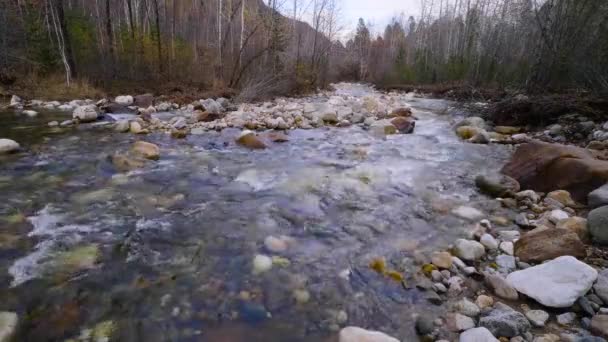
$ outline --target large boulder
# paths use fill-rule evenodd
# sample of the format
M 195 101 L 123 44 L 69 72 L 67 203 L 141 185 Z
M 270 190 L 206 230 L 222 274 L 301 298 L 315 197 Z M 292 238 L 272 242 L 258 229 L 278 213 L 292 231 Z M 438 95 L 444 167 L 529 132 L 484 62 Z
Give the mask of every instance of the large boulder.
M 479 128 L 480 129 L 485 130 L 486 126 L 485 120 L 483 118 L 479 117 L 469 117 L 462 120 L 455 125 L 454 128 L 456 130 L 460 127 L 466 126 Z
M 20 97 L 16 95 L 12 95 L 9 103 L 9 107 L 14 108 L 20 107 L 23 105 L 23 101 Z
M 391 123 L 385 120 L 378 120 L 371 124 L 369 128 L 369 132 L 374 136 L 379 138 L 384 137 L 388 135 L 397 134 L 398 131 L 396 127 Z
M 521 313 L 502 303 L 497 303 L 492 311 L 487 315 L 479 319 L 479 326 L 484 327 L 490 331 L 494 336 L 509 337 L 513 337 L 525 334 L 531 327 L 529 320 Z
M 95 105 L 88 105 L 84 106 L 80 106 L 73 110 L 73 118 L 78 120 L 80 122 L 90 122 L 95 121 L 98 119 L 98 115 L 97 108 Z
M 134 100 L 133 104 L 138 107 L 143 108 L 147 108 L 151 106 L 153 106 L 154 101 L 154 97 L 152 94 L 146 93 L 147 94 L 142 94 L 134 96 Z
M 589 233 L 594 241 L 597 243 L 605 245 L 608 244 L 608 205 L 597 208 L 593 210 L 588 214 L 587 221 L 587 225 Z
M 413 119 L 404 117 L 396 117 L 390 121 L 392 125 L 393 125 L 397 128 L 400 133 L 405 134 L 409 134 L 413 133 L 416 123 Z
M 160 150 L 158 146 L 154 144 L 143 141 L 136 141 L 133 145 L 131 150 L 134 154 L 150 160 L 155 160 L 159 159 L 160 155 Z
M 517 180 L 523 189 L 531 189 L 541 192 L 550 192 L 554 190 L 567 190 L 577 202 L 586 202 L 588 193 L 608 182 L 608 162 L 595 159 L 587 150 L 577 147 L 533 141 L 519 146 L 509 162 L 502 169 L 503 173 Z
M 130 106 L 133 105 L 134 101 L 134 100 L 133 96 L 129 95 L 122 95 L 116 97 L 114 102 L 120 105 L 126 106 Z
M 116 114 L 120 113 L 121 114 L 127 114 L 134 113 L 137 111 L 131 108 L 130 109 L 127 105 L 116 103 L 108 103 L 101 107 L 101 108 L 105 113 Z
M 412 116 L 412 112 L 411 108 L 405 107 L 400 107 L 402 108 L 397 108 L 392 111 L 388 116 L 389 118 L 396 117 L 410 117 Z
M 339 334 L 339 342 L 399 342 L 399 340 L 383 333 L 382 332 L 367 330 L 357 327 L 350 326 L 342 329 Z
M 20 146 L 18 143 L 10 139 L 0 139 L 0 154 L 2 154 L 11 153 L 16 151 L 19 150 Z
M 576 300 L 587 293 L 594 283 L 598 276 L 597 270 L 571 256 L 562 256 L 546 263 L 511 273 L 507 278 L 508 282 L 520 292 L 534 299 L 545 306 L 559 308 L 571 307 L 576 301 Z
M 265 143 L 253 132 L 251 131 L 245 130 L 237 137 L 236 142 L 241 145 L 248 148 L 253 149 L 263 149 L 267 147 Z
M 561 256 L 568 255 L 580 258 L 586 257 L 586 250 L 585 246 L 580 240 L 578 235 L 573 231 L 566 229 L 548 229 L 528 232 L 515 242 L 515 256 L 525 263 L 538 263 L 556 258 Z
M 200 102 L 203 106 L 206 112 L 213 114 L 219 114 L 223 112 L 224 110 L 220 103 L 212 99 L 206 99 L 204 100 L 200 100 Z

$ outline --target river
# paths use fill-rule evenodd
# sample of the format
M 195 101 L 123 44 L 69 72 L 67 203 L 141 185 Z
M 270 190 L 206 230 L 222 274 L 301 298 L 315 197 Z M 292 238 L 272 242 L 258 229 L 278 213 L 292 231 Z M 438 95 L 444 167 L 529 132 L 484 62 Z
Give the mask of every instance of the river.
M 18 140 L 24 151 L 0 159 L 0 310 L 16 311 L 20 317 L 17 341 L 95 341 L 102 329 L 111 330 L 112 341 L 333 341 L 340 327 L 351 325 L 380 330 L 405 341 L 416 340 L 413 314 L 446 310 L 429 302 L 417 287 L 420 260 L 470 231 L 475 223 L 453 215 L 451 209 L 464 204 L 498 216 L 503 209 L 477 193 L 473 181 L 476 174 L 498 170 L 511 153 L 508 145 L 477 145 L 459 141 L 450 126 L 465 113 L 453 102 L 401 94 L 392 94 L 410 106 L 418 119 L 414 134 L 378 138 L 357 124 L 346 128 L 327 127 L 289 131 L 289 142 L 253 152 L 235 144 L 236 128 L 177 139 L 158 133 L 144 136 L 116 133 L 100 124 L 81 125 L 74 128 L 47 127 L 47 121 L 70 119 L 70 113 L 44 112 L 33 118 L 0 111 L 0 137 Z M 161 158 L 136 171 L 119 174 L 107 157 L 141 139 L 160 145 Z M 334 95 L 355 98 L 377 93 L 365 85 L 338 85 Z M 388 267 L 404 277 L 403 283 L 374 271 L 368 264 L 383 257 Z M 252 260 L 258 255 L 274 256 L 272 268 L 262 273 L 252 271 Z M 268 236 L 275 236 L 288 247 L 271 253 L 264 243 Z M 324 101 L 325 95 L 315 95 L 310 101 Z

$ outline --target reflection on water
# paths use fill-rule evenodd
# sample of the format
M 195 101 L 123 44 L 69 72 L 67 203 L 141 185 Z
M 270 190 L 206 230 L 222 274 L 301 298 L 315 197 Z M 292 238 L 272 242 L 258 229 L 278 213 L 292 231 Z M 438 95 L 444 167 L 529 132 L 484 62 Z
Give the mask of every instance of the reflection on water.
M 175 140 L 159 133 L 142 138 L 161 146 L 161 160 L 132 173 L 116 173 L 107 156 L 125 149 L 142 136 L 119 134 L 102 127 L 48 128 L 45 122 L 67 118 L 62 113 L 41 113 L 38 118 L 17 117 L 12 113 L 0 113 L 0 136 L 18 140 L 26 151 L 0 159 L 0 219 L 4 228 L 0 234 L 0 310 L 17 311 L 22 319 L 18 341 L 93 340 L 109 330 L 116 341 L 332 341 L 338 328 L 351 324 L 384 331 L 407 341 L 414 337 L 412 314 L 424 310 L 443 310 L 428 303 L 415 286 L 418 254 L 445 246 L 469 228 L 469 223 L 449 215 L 449 208 L 459 203 L 477 204 L 472 179 L 478 172 L 498 168 L 508 153 L 504 146 L 462 144 L 449 129 L 452 111 L 444 101 L 409 97 L 418 121 L 415 134 L 376 139 L 359 127 L 290 131 L 290 142 L 261 151 L 247 151 L 232 143 L 238 131 L 231 129 Z M 380 275 L 367 267 L 371 259 L 384 257 L 390 266 L 405 276 L 404 284 Z M 255 255 L 269 255 L 272 264 L 264 272 L 253 272 Z M 362 86 L 338 90 L 341 95 L 365 96 L 372 90 Z M 264 245 L 267 236 L 288 237 L 286 246 Z

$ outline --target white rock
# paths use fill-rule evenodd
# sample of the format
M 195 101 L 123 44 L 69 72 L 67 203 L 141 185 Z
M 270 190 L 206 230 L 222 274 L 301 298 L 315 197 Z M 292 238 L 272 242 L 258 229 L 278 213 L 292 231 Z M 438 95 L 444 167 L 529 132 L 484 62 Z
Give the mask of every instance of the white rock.
M 498 232 L 498 236 L 500 240 L 512 242 L 517 240 L 519 239 L 521 234 L 519 231 L 515 230 L 509 230 L 507 231 L 500 231 Z
M 556 210 L 552 210 L 549 215 L 549 219 L 552 223 L 556 224 L 561 220 L 569 218 L 569 214 L 568 213 L 564 211 L 559 209 L 554 209 Z
M 58 106 L 57 109 L 63 111 L 71 111 L 75 108 L 78 107 L 68 104 L 65 104 Z
M 30 117 L 34 117 L 38 115 L 38 112 L 37 112 L 33 110 L 25 110 L 23 111 L 22 112 L 22 113 Z
M 16 313 L 12 312 L 0 312 L 0 342 L 10 342 L 15 332 L 18 322 L 18 317 Z
M 473 221 L 478 220 L 484 217 L 484 213 L 479 210 L 475 208 L 464 206 L 460 206 L 452 210 L 452 214 L 453 214 L 464 219 L 465 219 Z
M 474 303 L 465 298 L 455 304 L 455 309 L 460 313 L 467 316 L 471 317 L 475 317 L 479 315 L 480 313 L 480 308 Z
M 571 256 L 562 256 L 546 263 L 509 274 L 507 281 L 520 292 L 536 300 L 540 303 L 546 306 L 560 308 L 572 306 L 576 300 L 588 292 L 599 275 L 595 269 Z
M 538 195 L 535 191 L 531 190 L 525 190 L 515 194 L 515 198 L 518 200 L 522 201 L 523 200 L 528 199 L 534 203 L 538 203 L 540 200 L 540 195 Z
M 475 321 L 471 318 L 458 313 L 449 313 L 446 317 L 446 325 L 448 329 L 452 331 L 457 332 L 468 330 L 475 327 Z
M 382 332 L 367 330 L 357 327 L 350 326 L 342 329 L 339 334 L 339 342 L 399 342 L 399 340 L 383 333 Z
M 513 242 L 507 241 L 505 241 L 500 243 L 500 250 L 509 255 L 513 255 L 514 251 L 514 246 Z
M 297 303 L 302 304 L 307 303 L 310 299 L 310 294 L 307 290 L 303 289 L 297 289 L 293 291 L 293 296 Z
M 525 315 L 532 324 L 536 327 L 543 327 L 548 319 L 549 319 L 549 314 L 546 312 L 542 310 L 530 310 L 525 313 Z
M 97 109 L 95 105 L 89 105 L 85 106 L 81 106 L 76 108 L 73 113 L 73 119 L 77 119 L 81 122 L 91 122 L 97 120 L 98 116 Z
M 114 130 L 117 132 L 125 133 L 129 131 L 130 129 L 130 122 L 127 120 L 120 120 L 116 122 L 114 126 Z
M 496 250 L 498 247 L 498 243 L 494 237 L 492 235 L 488 234 L 484 234 L 480 239 L 480 243 L 489 250 Z
M 16 142 L 12 140 L 8 139 L 0 139 L 0 154 L 9 153 L 17 151 L 20 147 L 20 145 Z
M 253 273 L 255 274 L 259 274 L 267 271 L 271 269 L 273 264 L 272 258 L 268 256 L 260 254 L 259 254 L 254 257 L 253 262 Z
M 214 114 L 218 114 L 224 111 L 224 108 L 216 101 L 212 99 L 207 99 L 203 100 L 200 100 L 200 102 L 208 113 Z
M 481 257 L 485 255 L 485 250 L 484 246 L 480 243 L 476 241 L 463 239 L 457 239 L 454 245 L 454 254 L 458 257 L 465 260 L 472 261 L 480 259 Z
M 123 96 L 118 96 L 116 97 L 114 102 L 121 105 L 129 106 L 133 104 L 134 102 L 134 98 L 130 95 L 121 95 Z
M 452 259 L 452 263 L 457 266 L 457 268 L 461 269 L 461 270 L 467 267 L 466 265 L 460 258 L 453 256 Z
M 10 100 L 9 106 L 12 107 L 18 107 L 22 105 L 22 99 L 18 96 L 13 94 Z
M 557 318 L 557 322 L 561 325 L 569 325 L 573 323 L 576 319 L 576 314 L 573 312 L 567 312 L 556 316 L 558 317 Z
M 516 264 L 515 257 L 514 257 L 510 255 L 504 255 L 504 254 L 496 257 L 496 263 L 498 266 L 500 271 L 506 273 L 510 272 L 516 269 Z
M 470 329 L 464 332 L 460 335 L 459 342 L 499 342 L 499 340 L 495 338 L 491 332 L 487 329 L 483 327 L 476 328 Z

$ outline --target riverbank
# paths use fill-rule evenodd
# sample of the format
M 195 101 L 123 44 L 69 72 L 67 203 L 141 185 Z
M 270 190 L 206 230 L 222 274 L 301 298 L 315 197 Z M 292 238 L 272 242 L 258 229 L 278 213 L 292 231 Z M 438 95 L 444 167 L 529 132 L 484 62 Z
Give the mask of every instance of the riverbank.
M 413 340 L 482 340 L 595 341 L 591 334 L 604 336 L 603 247 L 590 241 L 600 236 L 584 192 L 598 181 L 592 169 L 584 184 L 560 169 L 541 186 L 564 187 L 535 192 L 528 187 L 551 173 L 554 162 L 577 155 L 576 165 L 597 165 L 591 152 L 564 150 L 557 144 L 533 146 L 540 154 L 526 153 L 525 143 L 542 136 L 555 140 L 565 130 L 529 131 L 524 127 L 498 126 L 472 116 L 456 103 L 397 92 L 381 93 L 360 85 L 338 84 L 335 90 L 300 98 L 277 98 L 267 102 L 236 104 L 225 98 L 203 99 L 182 106 L 150 96 L 122 96 L 102 101 L 97 99 L 54 103 L 14 98 L 0 137 L 14 139 L 20 146 L 0 159 L 0 186 L 6 199 L 0 207 L 0 216 L 7 226 L 0 247 L 6 257 L 0 266 L 6 323 L 1 327 L 25 341 L 43 336 L 62 339 L 78 336 L 196 339 L 213 341 L 220 338 L 304 341 L 311 340 L 351 342 L 371 333 L 374 341 Z M 598 136 L 604 122 L 594 122 L 586 137 Z M 512 171 L 511 178 L 497 174 L 503 166 Z M 576 115 L 575 123 L 591 121 Z M 384 332 L 376 334 L 349 325 Z M 24 313 L 33 311 L 43 313 L 34 317 Z M 110 305 L 120 300 L 121 309 Z

